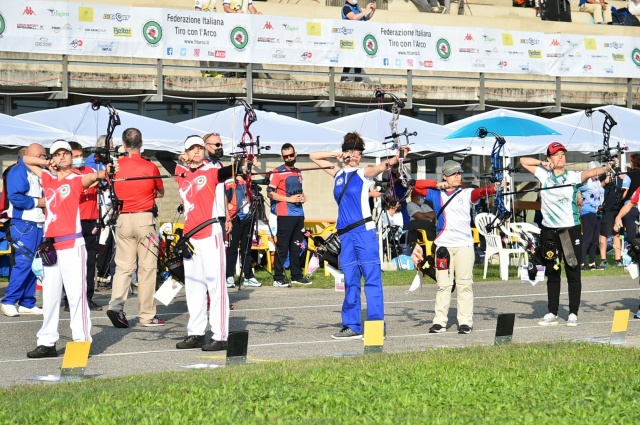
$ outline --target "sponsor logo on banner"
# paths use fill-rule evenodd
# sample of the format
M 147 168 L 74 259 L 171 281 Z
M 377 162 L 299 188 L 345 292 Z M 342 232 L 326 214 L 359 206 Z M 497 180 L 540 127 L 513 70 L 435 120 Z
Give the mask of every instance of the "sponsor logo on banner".
M 339 63 L 339 52 L 332 52 L 332 55 L 327 56 L 327 60 L 328 59 L 330 63 Z
M 266 21 L 263 27 L 263 29 L 269 30 L 273 30 L 273 27 L 271 23 L 269 22 L 271 21 Z
M 568 72 L 570 69 L 568 65 L 563 63 L 559 65 L 559 70 L 563 72 Z
M 84 44 L 82 40 L 78 39 L 73 39 L 69 44 L 71 50 L 82 50 L 83 44 Z
M 279 60 L 284 60 L 288 57 L 283 49 L 272 50 L 272 59 Z
M 470 42 L 474 41 L 474 40 L 473 36 L 469 33 L 467 33 L 464 38 L 464 41 L 468 41 Z
M 513 39 L 513 35 L 509 33 L 503 33 L 502 36 L 502 44 L 505 46 L 513 46 L 514 44 Z
M 33 45 L 35 50 L 51 50 L 53 46 L 53 41 L 46 37 L 41 37 L 34 39 Z
M 146 23 L 143 27 L 143 35 L 149 46 L 156 46 L 161 40 L 163 35 L 163 31 L 161 26 L 158 22 L 151 20 Z
M 433 68 L 433 61 L 429 60 L 424 60 L 422 63 L 424 68 Z
M 299 37 L 294 38 L 296 39 L 289 40 L 285 40 L 286 43 L 290 46 L 294 45 L 295 44 L 302 44 L 303 42 L 301 38 Z
M 340 48 L 343 49 L 354 49 L 354 41 L 352 40 L 340 40 Z
M 93 7 L 84 7 L 80 6 L 78 10 L 78 20 L 82 22 L 94 22 L 94 11 Z
M 497 40 L 493 37 L 488 35 L 483 35 L 483 38 L 485 42 L 491 43 L 495 43 L 496 41 Z
M 611 67 L 605 67 L 604 70 L 606 74 L 612 74 L 614 73 L 614 69 L 613 66 L 609 66 Z
M 592 58 L 599 59 L 604 59 L 608 58 L 608 55 L 588 55 Z
M 103 13 L 103 20 L 115 20 L 119 22 L 127 21 L 130 19 L 130 15 L 125 15 L 118 13 L 113 14 L 109 14 L 105 13 L 104 15 Z
M 395 65 L 396 67 L 400 67 L 402 64 L 402 63 L 401 59 L 397 58 L 395 60 Z
M 575 48 L 579 46 L 580 44 L 581 43 L 571 40 L 567 40 L 567 43 L 570 48 Z
M 174 52 L 174 51 L 173 47 L 167 47 L 166 52 L 167 56 L 172 56 Z
M 36 14 L 32 7 L 28 6 L 26 6 L 22 14 L 24 15 L 31 16 L 35 16 Z
M 249 42 L 249 38 L 247 30 L 244 27 L 238 26 L 232 29 L 230 33 L 230 40 L 235 49 L 239 52 L 244 51 Z
M 102 28 L 84 28 L 84 30 L 81 26 L 79 29 L 79 31 L 83 31 L 83 29 L 85 33 L 106 33 L 107 31 L 106 29 Z
M 226 58 L 226 51 L 222 50 L 216 50 L 214 53 L 214 57 L 219 58 Z
M 612 56 L 613 61 L 620 61 L 624 62 L 625 60 L 625 55 L 622 53 L 613 53 Z
M 640 49 L 636 48 L 632 51 L 632 60 L 637 67 L 640 67 Z
M 414 65 L 414 60 L 412 59 L 407 59 L 407 66 L 409 67 L 413 67 Z
M 133 33 L 131 28 L 123 27 L 113 27 L 113 35 L 117 37 L 132 37 Z
M 478 53 L 479 51 L 479 49 L 477 48 L 461 48 L 460 47 L 459 52 L 464 53 Z
M 441 59 L 446 60 L 448 60 L 451 54 L 451 48 L 449 43 L 446 39 L 442 38 L 438 40 L 436 44 L 436 48 L 437 52 Z
M 194 57 L 200 57 L 200 49 L 196 48 L 195 50 L 194 48 L 194 54 L 193 52 Z
M 528 50 L 528 54 L 530 58 L 541 59 L 542 57 L 542 51 L 538 50 Z
M 284 30 L 288 31 L 292 31 L 296 32 L 299 31 L 299 28 L 288 24 L 282 24 L 284 28 Z
M 118 44 L 117 42 L 113 41 L 109 42 L 105 42 L 101 43 L 99 41 L 96 47 L 96 50 L 100 52 L 108 52 L 113 53 L 117 52 Z
M 181 48 L 180 51 L 180 56 L 182 57 L 186 57 L 187 51 L 187 49 L 185 48 Z
M 42 30 L 44 29 L 42 25 L 36 24 L 18 23 L 17 26 L 18 29 L 35 30 Z
M 54 33 L 58 33 L 64 30 L 67 31 L 68 31 L 72 30 L 72 26 L 68 23 L 64 24 L 66 25 L 60 26 L 52 26 L 51 28 Z
M 547 52 L 546 57 L 551 58 L 559 58 L 564 57 L 564 54 L 562 53 L 548 53 Z
M 573 58 L 578 58 L 582 57 L 582 53 L 579 51 L 578 51 L 573 54 L 569 54 L 568 57 Z
M 499 49 L 496 47 L 495 47 L 492 49 L 485 50 L 485 52 L 487 56 L 492 56 L 490 55 L 495 54 L 499 53 Z
M 560 46 L 560 42 L 556 39 L 552 39 L 551 44 L 550 42 L 550 46 L 554 47 L 558 47 Z
M 585 50 L 597 50 L 597 44 L 596 39 L 592 38 L 584 38 L 584 42 Z
M 362 45 L 365 52 L 371 58 L 375 58 L 377 54 L 378 50 L 378 43 L 376 37 L 371 34 L 367 34 L 363 39 Z
M 530 37 L 531 38 L 520 39 L 520 44 L 525 44 L 530 45 L 532 46 L 537 45 L 541 42 L 540 41 L 539 39 L 535 39 Z
M 3 15 L 0 12 L 0 38 L 1 38 L 6 28 L 5 20 Z
M 501 61 L 499 62 L 498 63 L 498 67 L 502 69 L 508 67 L 508 65 L 507 61 Z
M 592 68 L 590 64 L 584 64 L 582 68 L 583 71 L 585 72 L 589 72 L 593 69 Z
M 307 22 L 306 26 L 307 28 L 307 35 L 312 36 L 321 36 L 322 34 L 321 27 L 321 23 L 317 22 Z
M 477 59 L 473 62 L 472 66 L 475 68 L 485 68 L 485 64 L 484 61 L 480 60 L 481 59 Z
M 257 40 L 257 42 L 271 43 L 278 43 L 279 41 L 279 39 L 278 38 L 270 37 L 258 37 Z
M 49 11 L 50 16 L 57 17 L 68 17 L 70 14 L 67 12 L 63 11 L 59 11 L 56 9 L 47 9 L 48 13 Z
M 522 51 L 509 50 L 508 52 L 507 50 L 507 54 L 513 56 L 523 55 L 525 53 Z
M 519 64 L 519 69 L 522 71 L 530 71 L 530 65 L 529 63 Z
M 331 32 L 334 33 L 346 35 L 349 35 L 353 33 L 354 31 L 354 29 L 345 27 L 344 26 L 339 28 L 334 27 Z
M 604 47 L 607 48 L 620 49 L 624 47 L 624 43 L 613 42 L 611 43 L 604 43 Z
M 317 45 L 333 45 L 336 44 L 332 41 L 311 41 L 310 44 Z
M 305 61 L 312 58 L 312 52 L 305 51 L 307 52 L 303 52 L 300 56 L 300 60 L 304 62 Z

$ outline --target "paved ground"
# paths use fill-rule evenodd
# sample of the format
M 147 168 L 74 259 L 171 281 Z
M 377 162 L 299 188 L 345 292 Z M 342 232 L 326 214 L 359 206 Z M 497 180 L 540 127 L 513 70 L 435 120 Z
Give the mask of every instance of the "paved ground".
M 436 347 L 458 347 L 493 344 L 497 315 L 501 313 L 516 313 L 513 342 L 526 342 L 593 338 L 606 339 L 610 334 L 614 309 L 629 309 L 635 313 L 640 295 L 638 283 L 625 276 L 613 277 L 584 279 L 579 327 L 571 328 L 564 325 L 568 314 L 566 290 L 561 297 L 561 325 L 553 327 L 539 327 L 536 322 L 546 313 L 546 287 L 544 283 L 533 286 L 514 281 L 506 282 L 480 282 L 475 284 L 474 331 L 469 335 L 459 335 L 456 330 L 455 299 L 451 310 L 449 330 L 443 334 L 429 334 L 428 329 L 433 316 L 435 285 L 428 285 L 413 293 L 407 293 L 407 287 L 385 288 L 387 330 L 384 352 L 416 351 Z M 231 331 L 249 329 L 249 360 L 253 362 L 298 359 L 327 356 L 356 355 L 363 353 L 363 341 L 334 341 L 329 336 L 340 328 L 340 312 L 343 293 L 307 288 L 283 288 L 264 287 L 231 291 L 230 297 L 236 308 L 231 314 Z M 167 326 L 160 328 L 145 328 L 138 325 L 136 314 L 137 302 L 135 296 L 126 303 L 126 310 L 132 326 L 128 329 L 114 329 L 103 311 L 93 314 L 93 343 L 86 375 L 102 378 L 156 371 L 181 370 L 184 366 L 198 364 L 224 364 L 223 355 L 195 350 L 175 350 L 175 344 L 185 336 L 187 316 L 183 290 L 170 307 L 158 306 L 158 315 L 167 320 Z M 25 378 L 59 373 L 62 357 L 51 359 L 26 359 L 26 352 L 35 347 L 36 333 L 42 324 L 39 316 L 6 317 L 0 314 L 0 333 L 4 342 L 0 347 L 0 386 L 29 382 Z M 626 347 L 640 347 L 640 321 L 630 317 Z M 70 339 L 69 314 L 63 312 L 61 317 L 59 353 Z M 95 299 L 101 304 L 107 304 L 109 296 L 106 292 L 98 292 Z

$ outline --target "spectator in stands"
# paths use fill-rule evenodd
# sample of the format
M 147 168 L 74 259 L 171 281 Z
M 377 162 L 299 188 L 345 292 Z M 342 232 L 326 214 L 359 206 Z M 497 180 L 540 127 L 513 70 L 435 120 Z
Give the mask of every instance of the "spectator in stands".
M 200 64 L 201 67 L 206 68 L 201 71 L 202 77 L 222 78 L 226 77 L 226 73 L 211 71 L 212 68 L 216 68 L 220 66 L 219 62 L 211 61 L 201 61 Z M 217 0 L 195 0 L 195 10 L 205 12 L 217 12 Z
M 602 176 L 600 178 L 604 186 L 604 191 L 602 207 L 602 217 L 599 241 L 600 255 L 601 261 L 597 268 L 602 270 L 608 268 L 608 261 L 606 256 L 609 236 L 613 236 L 614 262 L 614 267 L 622 267 L 623 263 L 621 257 L 622 243 L 619 232 L 614 232 L 614 221 L 622 206 L 622 199 L 626 198 L 631 181 L 628 175 L 621 174 L 616 177 Z
M 43 310 L 36 306 L 35 293 L 37 278 L 32 269 L 33 256 L 43 239 L 45 199 L 40 178 L 27 167 L 24 162 L 24 157 L 20 157 L 17 164 L 10 171 L 7 177 L 7 186 L 9 202 L 10 232 L 12 242 L 15 247 L 15 263 L 13 267 L 1 306 L 4 315 L 11 317 L 21 314 L 43 314 Z M 34 143 L 27 148 L 26 155 L 46 159 L 46 151 L 42 145 Z
M 217 8 L 216 6 L 217 0 L 195 0 L 195 10 L 197 11 L 210 12 L 217 12 Z
M 223 0 L 223 8 L 226 13 L 245 13 L 244 7 L 243 0 Z M 251 0 L 247 0 L 247 11 L 252 14 L 262 14 L 253 6 L 253 2 Z
M 377 7 L 375 0 L 369 2 L 363 11 L 358 5 L 358 0 L 346 0 L 341 12 L 342 18 L 344 20 L 366 21 L 372 19 Z M 344 82 L 347 81 L 351 81 L 347 75 L 343 75 L 340 81 Z M 354 74 L 362 74 L 362 68 L 354 68 Z M 349 67 L 343 67 L 343 73 L 348 74 L 351 68 Z M 363 77 L 355 77 L 355 81 L 359 82 L 363 81 Z
M 589 270 L 596 269 L 596 257 L 602 217 L 602 211 L 601 207 L 604 197 L 604 192 L 603 183 L 598 177 L 593 177 L 588 180 L 579 188 L 582 198 L 580 216 L 583 231 L 582 244 L 582 251 L 581 266 L 582 270 Z M 588 171 L 597 168 L 600 164 L 596 161 L 591 161 L 588 165 Z M 587 255 L 591 261 L 586 262 Z
M 635 16 L 640 16 L 640 0 L 629 0 L 627 8 L 629 12 L 630 13 Z
M 610 25 L 612 22 L 612 16 L 610 8 L 609 9 L 605 1 L 606 0 L 579 0 L 579 8 L 580 12 L 586 12 L 592 15 L 595 24 L 605 24 Z
M 411 0 L 420 12 L 435 13 L 443 13 L 445 10 L 445 6 L 440 5 L 437 0 Z

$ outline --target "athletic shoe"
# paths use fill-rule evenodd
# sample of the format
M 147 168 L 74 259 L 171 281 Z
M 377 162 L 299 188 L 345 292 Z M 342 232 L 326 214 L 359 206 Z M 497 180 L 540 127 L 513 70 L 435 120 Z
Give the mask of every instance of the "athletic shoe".
M 255 277 L 251 277 L 253 278 L 245 279 L 244 282 L 244 286 L 251 287 L 261 287 L 262 285 L 262 283 L 258 281 Z
M 332 335 L 332 339 L 343 340 L 360 339 L 364 338 L 362 334 L 358 334 L 348 327 L 344 326 L 340 331 Z
M 212 339 L 209 343 L 203 345 L 202 347 L 202 351 L 223 351 L 227 350 L 228 345 L 228 341 L 217 341 Z
M 583 264 L 581 264 L 581 271 L 585 271 L 589 270 L 589 268 Z
M 446 332 L 446 328 L 439 324 L 433 324 L 429 330 L 429 333 L 442 333 Z
M 303 277 L 295 279 L 292 280 L 293 285 L 294 284 L 305 285 L 311 285 L 313 282 L 310 280 Z
M 470 326 L 466 325 L 460 325 L 458 328 L 458 333 L 461 334 L 470 334 L 472 330 L 472 329 Z
M 595 262 L 593 263 L 589 263 L 588 268 L 590 270 L 597 270 L 597 266 Z
M 44 311 L 40 308 L 36 306 L 29 308 L 23 306 L 19 306 L 17 310 L 19 314 L 42 315 Z
M 15 306 L 16 305 L 8 304 L 2 304 L 0 308 L 2 312 L 5 316 L 12 317 L 19 316 L 19 313 Z
M 634 314 L 633 318 L 634 316 L 634 319 L 640 319 L 640 305 L 638 309 L 638 311 Z
M 566 325 L 572 327 L 578 326 L 578 316 L 572 313 L 570 314 L 569 314 Z
M 97 304 L 92 300 L 88 300 L 88 306 L 91 311 L 102 311 L 102 306 L 101 306 Z
M 42 345 L 38 346 L 33 350 L 28 352 L 27 355 L 28 358 L 40 358 L 57 357 L 58 355 L 55 344 L 51 347 Z
M 275 281 L 274 279 L 273 284 L 273 286 L 276 287 L 291 287 L 291 284 L 288 283 L 284 281 Z
M 226 281 L 227 288 L 231 288 L 235 287 L 235 282 L 234 277 L 228 277 L 227 276 Z
M 608 264 L 606 260 L 603 260 L 600 264 L 599 268 L 600 270 L 604 270 L 608 268 Z
M 613 266 L 616 267 L 624 267 L 624 265 L 622 259 L 618 259 L 620 260 L 615 260 Z
M 203 335 L 197 336 L 199 335 L 191 335 L 186 337 L 183 341 L 177 343 L 176 346 L 177 349 L 185 349 L 202 348 L 205 344 L 205 336 Z
M 165 324 L 165 320 L 161 319 L 160 319 L 156 316 L 148 322 L 142 323 L 142 326 L 147 327 L 155 327 L 164 326 Z
M 128 320 L 127 320 L 124 312 L 122 311 L 117 312 L 113 310 L 107 310 L 107 313 L 106 313 L 108 317 L 111 321 L 114 327 L 119 328 L 128 328 L 129 326 Z
M 558 325 L 558 317 L 552 313 L 549 313 L 544 316 L 542 320 L 538 322 L 538 325 L 543 326 L 549 326 Z

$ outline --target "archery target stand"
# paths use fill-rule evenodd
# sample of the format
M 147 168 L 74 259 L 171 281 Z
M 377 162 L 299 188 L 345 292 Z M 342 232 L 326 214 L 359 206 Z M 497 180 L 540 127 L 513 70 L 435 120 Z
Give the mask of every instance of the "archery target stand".
M 243 331 L 231 332 L 228 337 L 228 344 L 226 358 L 226 365 L 239 365 L 247 363 L 248 339 L 249 332 L 247 329 Z
M 30 377 L 25 379 L 30 380 L 52 382 L 77 382 L 82 381 L 85 377 L 85 372 L 88 362 L 91 344 L 90 340 L 81 342 L 68 342 L 66 345 L 63 361 L 61 368 L 61 372 L 59 376 L 51 375 Z
M 512 340 L 515 317 L 515 313 L 510 313 L 506 314 L 499 314 L 497 320 L 494 346 L 510 344 Z
M 384 321 L 364 321 L 364 354 L 378 354 L 383 352 L 384 336 Z

